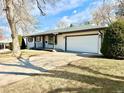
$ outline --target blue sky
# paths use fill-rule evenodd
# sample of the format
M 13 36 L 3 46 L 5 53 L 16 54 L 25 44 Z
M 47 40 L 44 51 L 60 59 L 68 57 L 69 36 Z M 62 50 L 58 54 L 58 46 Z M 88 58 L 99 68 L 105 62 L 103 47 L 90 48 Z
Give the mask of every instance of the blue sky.
M 55 29 L 57 24 L 59 21 L 63 21 L 68 22 L 73 24 L 82 23 L 85 21 L 87 21 L 91 19 L 92 17 L 92 11 L 93 11 L 102 3 L 101 1 L 103 0 L 60 0 L 59 2 L 54 5 L 57 7 L 54 7 L 51 5 L 50 4 L 46 5 L 46 9 L 44 10 L 47 15 L 46 16 L 42 16 L 38 14 L 40 12 L 37 10 L 34 11 L 34 16 L 38 19 L 38 23 L 35 25 L 39 31 L 42 31 L 51 29 Z M 7 37 L 10 36 L 10 31 L 7 30 L 9 30 L 7 26 L 7 23 L 3 17 L 0 17 L 0 28 L 3 28 L 4 29 L 4 33 Z
M 74 23 L 79 23 L 79 19 L 81 23 L 82 22 L 90 20 L 92 18 L 92 14 L 91 16 L 93 10 L 98 7 L 101 3 L 101 0 L 61 0 L 66 2 L 65 3 L 67 2 L 65 1 L 71 1 L 69 2 L 75 1 L 75 5 L 72 3 L 66 4 L 62 7 L 61 7 L 60 11 L 59 9 L 54 9 L 54 8 L 47 11 L 47 15 L 43 17 L 41 16 L 37 16 L 38 19 L 41 20 L 37 25 L 37 29 L 38 28 L 43 30 L 54 29 L 59 21 L 62 20 L 66 22 L 67 21 L 68 23 L 68 21 L 73 24 Z M 71 7 L 68 7 L 69 6 Z M 66 8 L 63 8 L 64 7 Z

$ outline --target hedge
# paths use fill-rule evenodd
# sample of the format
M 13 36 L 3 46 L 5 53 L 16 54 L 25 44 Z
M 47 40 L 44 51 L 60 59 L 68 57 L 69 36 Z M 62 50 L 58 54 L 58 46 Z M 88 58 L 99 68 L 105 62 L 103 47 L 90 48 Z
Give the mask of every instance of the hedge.
M 101 52 L 105 57 L 112 58 L 120 59 L 121 57 L 121 59 L 124 58 L 124 21 L 123 20 L 119 20 L 115 22 L 110 25 L 109 26 L 105 31 L 104 33 L 104 37 L 102 45 Z

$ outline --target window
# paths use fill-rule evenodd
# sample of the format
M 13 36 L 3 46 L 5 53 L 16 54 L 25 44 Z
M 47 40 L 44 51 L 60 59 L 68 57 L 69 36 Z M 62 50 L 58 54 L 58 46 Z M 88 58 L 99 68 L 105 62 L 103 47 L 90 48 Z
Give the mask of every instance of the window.
M 33 42 L 33 37 L 28 37 L 28 42 Z
M 41 41 L 41 37 L 39 36 L 36 37 L 36 42 L 40 42 Z
M 51 36 L 48 36 L 48 43 L 50 44 L 54 44 L 54 39 L 53 35 L 49 35 Z
M 57 35 L 53 35 L 55 36 L 51 35 L 49 36 L 48 37 L 48 43 L 51 44 L 57 44 Z

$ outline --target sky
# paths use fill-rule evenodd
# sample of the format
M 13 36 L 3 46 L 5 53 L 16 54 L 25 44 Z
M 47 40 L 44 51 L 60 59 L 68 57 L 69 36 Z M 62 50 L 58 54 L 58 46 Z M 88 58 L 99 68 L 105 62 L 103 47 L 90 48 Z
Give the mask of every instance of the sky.
M 60 0 L 59 2 L 55 3 L 55 5 L 53 6 L 49 4 L 47 4 L 46 3 L 44 12 L 46 13 L 46 16 L 43 16 L 39 15 L 39 11 L 36 9 L 33 11 L 32 9 L 32 14 L 38 21 L 35 25 L 36 28 L 38 32 L 52 29 L 55 29 L 57 27 L 57 23 L 60 21 L 69 22 L 67 23 L 75 24 L 79 24 L 92 19 L 92 13 L 96 8 L 102 4 L 102 0 Z M 7 37 L 11 36 L 10 35 L 10 33 L 7 23 L 8 22 L 4 19 L 6 18 L 0 17 L 0 29 L 1 27 L 4 31 L 4 35 Z
M 55 8 L 48 7 L 46 11 L 44 12 L 48 15 L 41 17 L 43 16 L 37 16 L 38 19 L 40 19 L 40 21 L 37 25 L 37 28 L 40 29 L 47 30 L 56 28 L 56 26 L 59 21 L 63 21 L 71 23 L 71 24 L 82 23 L 86 21 L 88 21 L 92 19 L 92 13 L 101 3 L 102 5 L 102 0 L 59 0 L 62 1 L 58 4 L 57 5 Z

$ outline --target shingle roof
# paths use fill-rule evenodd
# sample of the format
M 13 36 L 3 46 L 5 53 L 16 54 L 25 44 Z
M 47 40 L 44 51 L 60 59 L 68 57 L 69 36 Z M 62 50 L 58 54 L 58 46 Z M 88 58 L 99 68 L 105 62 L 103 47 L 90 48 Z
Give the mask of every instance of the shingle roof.
M 74 32 L 78 31 L 76 32 L 80 31 L 91 30 L 103 29 L 107 27 L 105 26 L 93 26 L 89 25 L 91 26 L 87 25 L 83 25 L 83 26 L 74 27 L 70 27 L 61 29 L 51 30 L 46 31 L 34 34 L 26 35 L 27 36 L 32 36 L 41 35 L 54 34 L 65 33 L 70 32 Z

